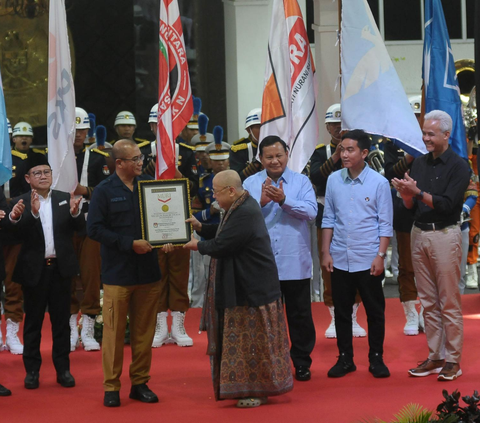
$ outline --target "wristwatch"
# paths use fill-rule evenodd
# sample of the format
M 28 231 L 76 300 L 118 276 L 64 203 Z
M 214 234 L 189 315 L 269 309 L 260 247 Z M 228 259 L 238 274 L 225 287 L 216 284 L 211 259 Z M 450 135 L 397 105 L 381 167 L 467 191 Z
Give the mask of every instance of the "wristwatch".
M 418 200 L 422 200 L 424 195 L 424 191 L 421 190 L 419 193 L 419 194 L 416 195 L 416 199 Z
M 384 258 L 386 255 L 387 254 L 383 252 L 379 252 L 376 254 L 382 258 Z

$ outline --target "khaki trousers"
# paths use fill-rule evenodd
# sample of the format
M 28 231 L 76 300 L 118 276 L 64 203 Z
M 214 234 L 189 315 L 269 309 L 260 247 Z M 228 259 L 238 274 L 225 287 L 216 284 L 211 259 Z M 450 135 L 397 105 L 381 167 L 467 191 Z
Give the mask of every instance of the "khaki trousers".
M 322 229 L 317 226 L 317 237 L 318 249 L 320 260 L 321 273 L 322 277 L 324 290 L 323 294 L 324 302 L 325 306 L 329 307 L 333 307 L 332 291 L 331 278 L 331 273 L 326 271 L 322 265 L 321 261 L 322 245 Z M 358 289 L 355 298 L 356 305 L 362 301 L 359 293 Z
M 74 234 L 74 245 L 80 268 L 80 277 L 83 293 L 83 298 L 80 304 L 76 295 L 76 289 L 78 277 L 72 278 L 72 290 L 70 310 L 70 314 L 76 314 L 81 310 L 83 314 L 96 316 L 100 313 L 100 297 L 101 275 L 101 257 L 100 253 L 101 245 L 99 242 L 93 240 L 86 236 L 81 236 Z
M 463 345 L 463 319 L 461 305 L 461 298 L 458 286 L 460 278 L 460 263 L 462 252 L 460 226 L 451 226 L 442 230 L 434 231 L 424 231 L 414 226 L 411 233 L 412 261 L 416 279 L 419 297 L 424 308 L 425 329 L 429 351 L 429 359 L 434 360 L 444 359 L 448 362 L 460 363 Z
M 158 249 L 158 259 L 161 272 L 160 291 L 160 297 L 157 312 L 165 312 L 169 310 L 173 311 L 186 312 L 189 308 L 188 285 L 190 262 L 190 250 L 178 247 L 166 255 L 162 249 Z
M 125 331 L 128 314 L 130 319 L 130 338 L 132 354 L 132 362 L 130 366 L 129 374 L 132 386 L 149 382 L 152 353 L 152 344 L 155 330 L 156 318 L 156 310 L 160 286 L 159 282 L 130 286 L 104 285 L 103 312 L 104 324 L 102 346 L 102 361 L 104 376 L 104 391 L 119 391 L 121 386 L 120 377 L 122 373 Z

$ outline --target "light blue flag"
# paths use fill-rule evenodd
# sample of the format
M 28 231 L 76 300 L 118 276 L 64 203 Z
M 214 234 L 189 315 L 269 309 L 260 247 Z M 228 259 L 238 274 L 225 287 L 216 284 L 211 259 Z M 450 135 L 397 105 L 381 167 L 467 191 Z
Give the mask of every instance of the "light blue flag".
M 427 113 L 433 110 L 443 110 L 451 116 L 453 124 L 449 142 L 455 152 L 464 159 L 468 157 L 467 152 L 466 135 L 463 121 L 460 94 L 453 55 L 443 11 L 441 0 L 425 0 L 425 27 L 423 73 L 423 77 L 425 89 L 425 112 Z
M 10 140 L 8 131 L 8 127 L 7 118 L 1 73 L 0 74 L 0 185 L 4 185 L 7 181 L 11 179 L 12 175 L 12 158 L 10 146 Z
M 362 129 L 369 133 L 381 135 L 389 138 L 396 139 L 404 150 L 414 156 L 426 153 L 426 149 L 422 139 L 422 132 L 388 53 L 366 0 L 342 0 L 341 50 L 342 87 L 341 92 L 342 129 Z

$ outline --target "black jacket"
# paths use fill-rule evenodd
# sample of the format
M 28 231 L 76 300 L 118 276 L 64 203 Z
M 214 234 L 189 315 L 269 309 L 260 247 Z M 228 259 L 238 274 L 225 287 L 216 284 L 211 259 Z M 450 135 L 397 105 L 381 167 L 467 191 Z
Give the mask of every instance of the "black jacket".
M 12 200 L 12 207 L 22 198 L 25 205 L 25 209 L 21 219 L 14 227 L 22 241 L 22 246 L 13 275 L 13 280 L 25 286 L 35 286 L 39 283 L 45 259 L 45 240 L 41 220 L 34 218 L 31 212 L 31 191 Z M 78 274 L 79 268 L 72 240 L 74 231 L 82 230 L 85 225 L 85 218 L 82 212 L 78 217 L 73 218 L 70 213 L 70 194 L 60 191 L 52 190 L 51 197 L 54 242 L 58 268 L 60 274 L 65 280 Z
M 217 259 L 215 291 L 215 306 L 220 309 L 246 305 L 254 307 L 268 304 L 278 299 L 281 295 L 277 269 L 271 246 L 270 239 L 260 207 L 253 197 L 248 197 L 243 204 L 234 210 L 220 233 L 216 235 L 218 225 L 211 225 L 203 224 L 200 235 L 207 240 L 198 243 L 198 251 L 203 255 L 207 254 Z

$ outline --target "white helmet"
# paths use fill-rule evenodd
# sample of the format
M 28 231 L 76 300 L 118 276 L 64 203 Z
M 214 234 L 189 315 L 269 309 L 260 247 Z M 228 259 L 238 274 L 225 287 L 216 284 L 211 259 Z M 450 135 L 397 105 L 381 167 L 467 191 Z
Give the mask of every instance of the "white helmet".
M 151 110 L 149 116 L 148 123 L 157 123 L 158 121 L 158 103 L 151 108 Z
M 18 136 L 29 136 L 33 137 L 33 131 L 32 127 L 29 123 L 25 122 L 19 122 L 14 126 L 12 135 L 13 137 Z
M 10 134 L 12 134 L 12 127 L 10 122 L 8 118 L 7 117 L 8 132 Z
M 75 108 L 76 115 L 76 119 L 75 121 L 76 125 L 76 129 L 90 129 L 90 121 L 88 113 L 82 108 L 78 107 Z
M 420 114 L 421 112 L 421 106 L 422 96 L 420 95 L 409 96 L 409 101 L 412 109 L 415 114 Z
M 325 116 L 325 123 L 334 123 L 341 122 L 341 104 L 337 103 L 332 105 L 327 109 Z
M 260 125 L 261 123 L 261 117 L 262 109 L 260 108 L 256 108 L 254 109 L 253 109 L 247 114 L 245 122 L 245 130 L 249 128 L 250 126 L 255 125 Z
M 115 126 L 120 125 L 135 125 L 136 127 L 136 121 L 134 116 L 131 112 L 127 111 L 122 111 L 117 114 L 115 121 Z

